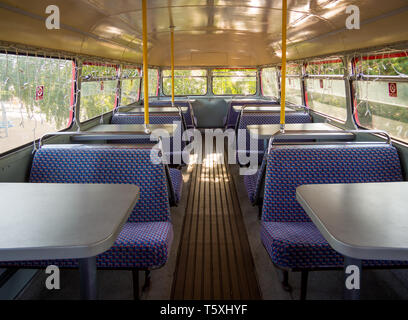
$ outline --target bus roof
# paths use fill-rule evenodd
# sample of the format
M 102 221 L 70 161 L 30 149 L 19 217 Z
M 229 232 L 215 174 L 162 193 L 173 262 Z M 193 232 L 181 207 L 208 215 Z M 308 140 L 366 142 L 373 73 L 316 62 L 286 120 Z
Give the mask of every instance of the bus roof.
M 175 48 L 176 66 L 249 66 L 273 64 L 280 62 L 281 30 L 281 2 L 261 0 L 236 0 L 218 1 L 198 0 L 194 1 L 176 0 L 148 0 L 149 64 L 159 66 L 168 66 L 170 62 L 170 46 L 169 25 L 175 25 Z M 36 0 L 34 6 L 32 0 L 2 0 L 0 4 L 0 32 L 2 40 L 38 47 L 135 63 L 142 63 L 142 32 L 141 1 L 117 0 Z M 289 2 L 288 51 L 288 60 L 294 60 L 314 56 L 318 53 L 322 55 L 400 42 L 408 39 L 408 7 L 405 0 L 389 0 L 378 6 L 378 0 L 357 1 L 353 0 L 294 0 Z M 363 30 L 346 30 L 345 23 L 348 16 L 345 9 L 350 5 L 359 5 Z M 49 30 L 45 28 L 46 9 L 50 4 L 59 6 L 61 17 L 61 30 Z

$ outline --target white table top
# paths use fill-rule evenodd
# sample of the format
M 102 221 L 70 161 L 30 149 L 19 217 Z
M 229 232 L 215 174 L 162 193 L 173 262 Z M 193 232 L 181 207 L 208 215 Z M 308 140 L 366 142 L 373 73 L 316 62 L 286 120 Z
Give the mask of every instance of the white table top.
M 316 226 L 325 238 L 334 249 L 345 256 L 358 259 L 399 260 L 408 260 L 408 182 L 392 183 L 349 184 L 323 185 L 312 185 L 302 186 L 297 189 L 297 199 Z
M 290 134 L 297 134 L 301 135 L 301 137 L 313 139 L 334 138 L 339 139 L 343 138 L 348 140 L 354 135 L 350 133 L 346 133 L 341 129 L 329 124 L 325 123 L 308 123 L 304 124 L 285 124 L 285 133 Z M 247 128 L 251 136 L 252 137 L 260 139 L 269 139 L 274 136 L 280 133 L 280 125 L 272 125 L 249 125 Z
M 75 136 L 74 134 L 71 139 L 77 141 L 100 140 L 119 140 L 134 139 L 138 138 L 143 137 L 149 138 L 149 135 L 146 135 L 145 130 L 145 125 L 133 124 L 105 124 L 101 125 L 98 125 L 85 132 L 92 133 L 89 135 L 83 134 Z M 164 130 L 168 132 L 169 136 L 173 136 L 178 126 L 174 124 L 169 124 L 159 125 L 151 124 L 147 127 L 151 130 L 153 139 L 159 137 L 154 135 L 156 130 Z
M 104 184 L 53 184 L 19 183 L 8 184 L 2 183 L 0 187 L 0 200 L 2 207 L 0 218 L 0 261 L 11 261 L 57 259 L 84 258 L 96 256 L 110 249 L 114 243 L 139 198 L 139 188 L 134 185 Z

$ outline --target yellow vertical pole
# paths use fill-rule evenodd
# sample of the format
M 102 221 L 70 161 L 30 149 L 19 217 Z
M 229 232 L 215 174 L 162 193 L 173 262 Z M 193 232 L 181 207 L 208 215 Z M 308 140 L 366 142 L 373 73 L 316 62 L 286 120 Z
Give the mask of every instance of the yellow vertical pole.
M 171 32 L 171 68 L 172 86 L 172 104 L 173 108 L 175 104 L 175 71 L 174 66 L 175 62 L 174 47 L 174 26 L 170 26 Z
M 147 0 L 142 0 L 143 32 L 143 72 L 144 94 L 144 112 L 145 122 L 146 128 L 149 123 L 150 123 L 149 118 L 149 94 L 148 71 L 148 55 L 147 32 Z
M 281 115 L 280 117 L 281 131 L 284 132 L 286 119 L 285 118 L 286 92 L 286 76 L 287 44 L 287 0 L 282 0 L 282 57 L 281 80 Z

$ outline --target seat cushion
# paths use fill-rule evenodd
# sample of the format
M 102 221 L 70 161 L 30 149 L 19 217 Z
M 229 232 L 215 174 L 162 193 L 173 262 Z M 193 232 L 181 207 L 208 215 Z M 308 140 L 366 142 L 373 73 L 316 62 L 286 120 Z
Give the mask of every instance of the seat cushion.
M 178 204 L 181 198 L 182 194 L 183 178 L 182 173 L 180 170 L 172 168 L 169 169 L 169 170 L 171 181 L 173 188 L 175 197 L 175 201 L 177 205 Z
M 324 238 L 312 222 L 263 222 L 261 228 L 261 239 L 274 264 L 282 268 L 295 269 L 334 268 L 343 267 L 344 263 L 343 256 L 335 251 Z M 364 260 L 362 266 L 373 267 L 408 266 L 408 262 L 400 261 L 392 261 Z
M 172 224 L 168 222 L 153 222 L 149 223 L 129 223 L 125 224 L 119 236 L 111 249 L 102 254 L 97 257 L 97 268 L 116 269 L 149 269 L 161 267 L 165 264 L 168 258 L 173 237 L 173 233 Z M 49 265 L 55 265 L 66 268 L 78 268 L 78 259 L 65 259 L 63 260 L 22 261 L 20 262 L 1 262 L 0 267 L 45 267 Z

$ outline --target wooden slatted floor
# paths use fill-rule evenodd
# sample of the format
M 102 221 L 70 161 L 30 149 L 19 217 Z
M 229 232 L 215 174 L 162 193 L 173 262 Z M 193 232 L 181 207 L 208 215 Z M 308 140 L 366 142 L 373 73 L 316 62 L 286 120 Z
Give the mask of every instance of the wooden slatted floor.
M 234 183 L 230 174 L 228 166 L 224 164 L 224 159 L 216 161 L 217 154 L 206 155 L 202 165 L 195 165 L 192 174 L 188 201 L 172 291 L 172 299 L 179 300 L 248 300 L 261 298 L 253 260 Z

